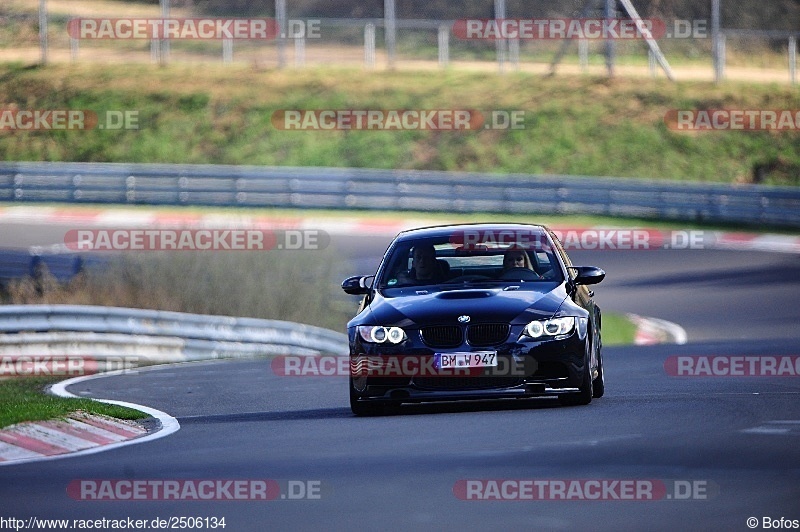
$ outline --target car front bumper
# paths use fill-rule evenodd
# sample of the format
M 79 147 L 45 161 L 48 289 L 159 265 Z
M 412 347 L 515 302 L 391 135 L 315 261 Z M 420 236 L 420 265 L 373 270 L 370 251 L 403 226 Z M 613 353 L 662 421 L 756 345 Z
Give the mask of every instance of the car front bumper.
M 393 358 L 414 357 L 418 360 L 432 360 L 436 353 L 495 352 L 500 363 L 498 367 L 472 371 L 469 375 L 455 374 L 439 376 L 422 373 L 401 375 L 378 372 L 356 378 L 354 393 L 362 400 L 400 403 L 407 402 L 450 401 L 497 398 L 528 398 L 577 392 L 588 368 L 586 355 L 588 338 L 585 329 L 574 331 L 565 338 L 537 341 L 525 339 L 490 347 L 473 347 L 466 345 L 448 349 L 434 349 L 423 345 L 389 346 L 356 341 L 351 344 L 351 363 L 357 363 L 359 359 L 386 360 Z

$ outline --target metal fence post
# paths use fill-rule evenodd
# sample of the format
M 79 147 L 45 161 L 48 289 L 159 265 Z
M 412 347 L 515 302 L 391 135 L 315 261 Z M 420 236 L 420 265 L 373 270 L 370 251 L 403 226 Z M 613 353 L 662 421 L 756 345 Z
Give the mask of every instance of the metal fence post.
M 502 38 L 496 41 L 496 47 L 498 66 L 500 72 L 503 72 L 505 69 L 507 40 Z M 494 17 L 496 21 L 499 21 L 506 18 L 505 0 L 494 0 Z
M 70 53 L 71 61 L 75 62 L 78 58 L 79 54 L 79 40 L 75 38 L 70 37 Z
M 440 25 L 438 28 L 438 58 L 439 66 L 443 68 L 447 67 L 449 63 L 449 27 L 445 25 Z
M 712 21 L 712 61 L 713 65 L 715 82 L 718 83 L 722 80 L 722 75 L 720 55 L 720 0 L 712 0 L 712 11 L 711 15 Z
M 394 68 L 395 64 L 396 46 L 396 17 L 395 0 L 384 0 L 384 26 L 388 65 L 389 69 Z
M 160 53 L 161 47 L 159 39 L 151 39 L 150 43 L 150 47 L 151 63 L 160 63 Z
M 649 72 L 651 77 L 656 77 L 656 61 L 655 56 L 652 51 L 653 50 L 648 50 L 648 62 Z
M 295 67 L 303 67 L 305 64 L 305 45 L 306 43 L 304 35 L 294 36 L 295 60 Z
M 365 24 L 364 35 L 364 43 L 365 65 L 366 67 L 371 69 L 375 68 L 376 60 L 376 53 L 375 46 L 376 48 L 375 38 L 375 25 L 371 23 Z
M 615 43 L 611 37 L 605 39 L 605 51 L 606 65 L 609 77 L 614 77 L 615 50 Z M 615 18 L 615 12 L 616 0 L 606 0 L 604 10 L 604 17 L 607 19 L 611 19 Z
M 164 35 L 160 42 L 161 47 L 160 51 L 159 60 L 160 64 L 165 65 L 169 62 L 170 50 L 170 43 L 168 38 Z M 161 5 L 161 15 L 164 20 L 170 17 L 170 0 L 159 0 Z M 162 32 L 163 30 L 163 24 L 162 26 Z
M 791 36 L 789 39 L 788 51 L 789 53 L 789 65 L 790 81 L 792 85 L 796 84 L 797 56 L 797 40 L 795 36 Z
M 38 19 L 39 25 L 40 59 L 41 64 L 47 64 L 48 60 L 48 28 L 47 0 L 40 0 L 39 3 Z
M 520 40 L 517 38 L 508 40 L 509 60 L 514 70 L 519 70 L 520 50 Z
M 278 67 L 283 69 L 286 65 L 286 41 L 287 21 L 286 0 L 275 0 L 275 5 L 276 19 L 278 26 L 277 44 L 278 62 Z
M 223 39 L 222 43 L 223 55 L 223 63 L 226 65 L 230 65 L 233 60 L 233 39 Z
M 579 60 L 582 73 L 586 73 L 588 69 L 588 39 L 579 39 L 578 42 Z

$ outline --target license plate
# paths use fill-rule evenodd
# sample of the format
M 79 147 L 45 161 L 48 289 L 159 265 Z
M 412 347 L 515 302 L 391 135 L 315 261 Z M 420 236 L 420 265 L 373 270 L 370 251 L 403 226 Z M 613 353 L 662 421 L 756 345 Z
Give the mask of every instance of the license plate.
M 498 365 L 496 352 L 471 352 L 467 353 L 435 353 L 434 366 L 438 369 L 469 368 L 495 367 Z

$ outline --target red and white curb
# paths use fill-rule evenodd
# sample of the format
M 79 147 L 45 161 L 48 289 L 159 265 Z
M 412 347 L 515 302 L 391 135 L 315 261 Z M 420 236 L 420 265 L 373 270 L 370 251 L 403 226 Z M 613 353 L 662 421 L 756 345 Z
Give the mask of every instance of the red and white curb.
M 95 414 L 74 413 L 65 419 L 20 423 L 0 430 L 0 466 L 9 465 L 87 455 L 129 445 L 142 443 L 164 437 L 179 430 L 180 425 L 176 419 L 168 414 L 146 406 L 121 401 L 92 399 L 99 402 L 127 407 L 141 411 L 158 420 L 161 428 L 151 432 L 135 422 L 116 419 Z M 124 370 L 79 377 L 56 383 L 49 392 L 61 397 L 73 398 L 78 397 L 65 390 L 67 386 L 88 380 L 123 373 Z
M 0 430 L 0 462 L 9 462 L 55 456 L 119 442 L 145 435 L 147 431 L 136 423 L 118 420 L 104 416 L 79 412 L 75 412 L 65 419 L 19 423 Z
M 165 211 L 130 209 L 88 209 L 30 206 L 0 207 L 0 223 L 16 223 L 88 227 L 165 228 L 246 228 L 272 230 L 303 229 L 323 229 L 330 234 L 392 236 L 401 231 L 417 227 L 443 224 L 442 220 L 422 219 L 409 219 L 399 220 L 352 217 L 263 216 L 251 214 L 221 213 L 187 213 L 176 211 Z
M 637 327 L 634 342 L 635 345 L 651 345 L 668 343 L 681 345 L 686 344 L 688 339 L 686 331 L 679 324 L 665 320 L 655 318 L 645 317 L 634 314 L 626 314 L 629 320 L 633 322 Z
M 720 249 L 793 253 L 800 254 L 800 237 L 787 235 L 769 234 L 760 234 L 725 232 L 714 232 L 715 236 L 713 247 Z
M 447 223 L 442 219 L 385 219 L 369 217 L 330 217 L 274 216 L 225 212 L 215 213 L 204 213 L 121 208 L 113 209 L 37 206 L 21 205 L 0 208 L 0 223 L 31 223 L 74 227 L 179 228 L 246 228 L 272 230 L 302 229 L 324 229 L 328 234 L 345 235 L 367 235 L 391 237 L 404 230 Z M 734 250 L 778 252 L 800 254 L 800 236 L 788 235 L 702 230 L 709 237 L 704 239 L 704 248 Z M 585 230 L 612 229 L 605 227 L 586 227 Z M 62 244 L 56 244 L 51 251 L 55 251 Z M 564 229 L 582 229 L 572 227 Z

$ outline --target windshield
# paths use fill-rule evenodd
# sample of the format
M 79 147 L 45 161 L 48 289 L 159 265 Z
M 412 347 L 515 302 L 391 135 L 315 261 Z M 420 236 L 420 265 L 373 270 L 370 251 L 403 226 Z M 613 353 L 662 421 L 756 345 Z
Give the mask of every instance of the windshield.
M 409 240 L 400 241 L 391 251 L 376 285 L 380 289 L 413 286 L 539 282 L 559 282 L 564 279 L 549 240 L 541 236 L 522 243 L 512 242 L 483 241 L 479 243 L 454 241 L 450 238 Z

